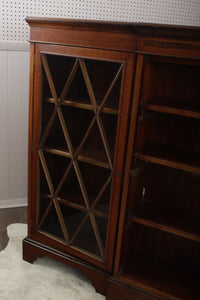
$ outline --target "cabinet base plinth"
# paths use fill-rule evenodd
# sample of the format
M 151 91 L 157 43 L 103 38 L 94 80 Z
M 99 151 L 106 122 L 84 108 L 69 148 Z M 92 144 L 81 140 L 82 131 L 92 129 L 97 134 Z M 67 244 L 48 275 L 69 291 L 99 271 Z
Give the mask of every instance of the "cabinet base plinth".
M 77 269 L 78 269 L 84 273 L 86 277 L 90 278 L 89 279 L 92 283 L 97 292 L 103 294 L 104 296 L 106 292 L 106 288 L 108 277 L 109 279 L 110 274 L 80 260 L 63 252 L 50 247 L 43 244 L 28 237 L 23 240 L 23 258 L 26 262 L 32 263 L 39 257 L 41 257 L 46 256 L 66 264 Z
M 106 300 L 155 300 L 159 298 L 154 298 L 154 297 L 136 289 L 135 289 L 131 286 L 126 285 L 119 281 L 114 278 L 111 277 L 108 281 L 107 288 L 106 296 Z

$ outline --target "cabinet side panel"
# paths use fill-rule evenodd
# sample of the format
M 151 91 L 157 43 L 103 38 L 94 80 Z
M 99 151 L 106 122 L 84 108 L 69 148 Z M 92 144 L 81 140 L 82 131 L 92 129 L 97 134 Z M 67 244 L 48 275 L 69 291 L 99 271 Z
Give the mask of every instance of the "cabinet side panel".
M 34 63 L 35 57 L 34 59 L 35 51 L 35 44 L 31 42 L 30 49 L 30 63 L 29 92 L 29 128 L 28 147 L 28 232 L 29 236 L 31 233 L 31 229 L 32 209 L 32 200 L 31 202 L 32 196 L 31 197 L 32 191 L 31 193 L 32 185 L 32 145 L 33 125 L 33 107 L 34 101 L 33 103 L 34 95 Z
M 133 97 L 133 102 L 131 116 L 131 122 L 129 132 L 127 151 L 127 160 L 125 170 L 124 186 L 124 190 L 122 195 L 122 199 L 121 216 L 119 225 L 118 240 L 116 251 L 115 269 L 114 271 L 116 275 L 118 272 L 121 247 L 124 224 L 124 221 L 126 208 L 124 203 L 126 203 L 126 199 L 128 191 L 129 174 L 131 161 L 132 152 L 133 146 L 133 142 L 135 134 L 136 122 L 137 113 L 139 101 L 140 90 L 141 82 L 143 67 L 143 55 L 138 55 L 137 60 L 136 66 L 135 83 L 135 87 Z

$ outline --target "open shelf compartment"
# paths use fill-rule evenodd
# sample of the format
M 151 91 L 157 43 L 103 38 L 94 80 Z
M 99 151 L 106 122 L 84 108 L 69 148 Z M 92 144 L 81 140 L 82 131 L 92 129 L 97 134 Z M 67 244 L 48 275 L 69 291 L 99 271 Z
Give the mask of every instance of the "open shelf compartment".
M 136 138 L 134 151 L 137 158 L 146 161 L 148 161 L 190 172 L 200 174 L 200 119 L 192 118 L 181 116 L 173 115 L 157 112 L 143 112 L 141 116 L 138 119 Z M 136 158 L 133 154 L 133 160 Z
M 170 58 L 150 56 L 145 56 L 144 69 L 140 101 L 141 107 L 150 110 L 163 112 L 180 115 L 184 115 L 189 117 L 200 118 L 200 105 L 199 100 L 200 88 L 199 84 L 200 80 L 200 63 L 197 61 L 182 59 L 177 60 Z
M 159 229 L 176 235 L 185 237 L 200 242 L 200 222 L 199 218 L 200 212 L 200 192 L 199 188 L 200 184 L 200 176 L 198 175 L 180 170 L 151 163 L 144 163 L 141 161 L 137 161 L 138 166 L 135 169 L 131 171 L 128 197 L 127 216 L 128 214 L 129 224 L 133 222 L 143 224 L 150 227 Z
M 134 286 L 145 286 L 161 293 L 168 299 L 199 299 L 200 293 L 199 287 L 200 271 L 200 243 L 180 237 L 140 224 L 132 223 L 126 230 L 124 237 L 124 245 L 121 258 L 120 267 L 120 276 L 125 282 L 134 284 Z

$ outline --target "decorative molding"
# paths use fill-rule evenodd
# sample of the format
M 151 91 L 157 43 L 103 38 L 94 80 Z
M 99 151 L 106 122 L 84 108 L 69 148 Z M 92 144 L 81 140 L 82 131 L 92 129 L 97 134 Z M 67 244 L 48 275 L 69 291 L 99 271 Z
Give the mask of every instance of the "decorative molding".
M 17 198 L 19 199 L 14 199 L 0 200 L 0 209 L 4 208 L 8 208 L 17 207 L 27 206 L 28 202 L 27 198 Z
M 184 56 L 184 55 L 196 57 L 200 57 L 200 43 L 198 42 L 187 41 L 173 40 L 162 39 L 150 38 L 146 38 L 146 37 L 140 41 L 140 45 L 139 46 L 140 50 L 145 51 L 152 52 L 156 52 L 162 55 L 163 54 L 175 55 Z

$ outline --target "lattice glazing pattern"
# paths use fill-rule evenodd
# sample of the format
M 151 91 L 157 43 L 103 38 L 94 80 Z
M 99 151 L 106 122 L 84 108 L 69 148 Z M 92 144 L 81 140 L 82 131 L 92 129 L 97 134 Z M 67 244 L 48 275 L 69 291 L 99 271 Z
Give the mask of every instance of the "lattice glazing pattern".
M 113 161 L 120 89 L 123 64 L 77 58 L 59 57 L 55 55 L 41 54 L 43 69 L 43 83 L 45 87 L 42 97 L 42 104 L 45 111 L 41 127 L 41 135 L 38 152 L 40 164 L 40 209 L 38 224 L 38 229 L 63 240 L 67 245 L 103 258 L 105 247 L 111 182 L 113 174 Z M 106 72 L 103 86 L 99 86 L 99 81 L 93 82 L 92 73 L 97 71 L 101 77 L 101 71 Z M 52 70 L 59 76 L 58 65 L 62 68 L 68 67 L 65 71 L 66 80 L 54 78 Z M 45 121 L 45 115 L 49 116 Z

